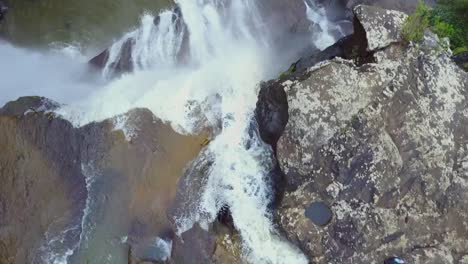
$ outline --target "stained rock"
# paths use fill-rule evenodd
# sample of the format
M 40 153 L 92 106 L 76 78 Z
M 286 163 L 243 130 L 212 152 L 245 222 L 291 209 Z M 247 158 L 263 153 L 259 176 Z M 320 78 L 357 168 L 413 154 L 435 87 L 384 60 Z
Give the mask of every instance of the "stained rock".
M 468 205 L 466 201 L 468 190 L 468 148 L 466 144 L 468 119 L 468 75 L 452 61 L 450 52 L 434 48 L 426 42 L 408 45 L 399 40 L 399 26 L 405 14 L 362 6 L 356 8 L 357 17 L 366 31 L 369 50 L 373 50 L 374 62 L 361 64 L 340 57 L 318 63 L 294 75 L 281 79 L 280 84 L 287 94 L 289 120 L 277 146 L 277 155 L 281 168 L 286 174 L 286 192 L 276 214 L 279 224 L 288 239 L 299 246 L 311 261 L 318 263 L 382 263 L 390 256 L 399 256 L 411 263 L 456 263 L 468 249 L 465 241 L 468 234 Z M 326 227 L 317 227 L 305 213 L 314 201 L 322 201 L 330 206 L 335 216 Z M 441 41 L 428 32 L 424 37 L 436 42 Z

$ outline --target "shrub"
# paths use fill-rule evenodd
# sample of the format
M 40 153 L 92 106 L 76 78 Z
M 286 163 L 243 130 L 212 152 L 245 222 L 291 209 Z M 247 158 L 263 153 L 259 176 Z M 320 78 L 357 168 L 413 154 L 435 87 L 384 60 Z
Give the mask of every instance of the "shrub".
M 463 46 L 465 47 L 459 47 L 453 50 L 453 54 L 455 55 L 460 53 L 468 51 L 468 46 Z
M 446 22 L 442 21 L 440 16 L 435 16 L 432 24 L 433 24 L 432 28 L 433 32 L 437 34 L 440 38 L 450 38 L 454 35 L 455 31 L 455 30 L 454 26 Z
M 432 12 L 434 17 L 433 22 L 433 29 L 437 34 L 441 33 L 443 34 L 444 28 L 444 24 L 449 24 L 453 30 L 449 36 L 450 41 L 452 50 L 456 50 L 461 48 L 468 47 L 468 0 L 441 0 Z M 437 22 L 440 22 L 439 26 L 442 31 L 437 33 Z
M 420 0 L 415 12 L 407 18 L 403 25 L 402 30 L 402 34 L 403 38 L 407 41 L 421 41 L 424 35 L 424 31 L 429 27 L 431 14 L 431 9 L 427 6 L 423 4 L 421 0 Z

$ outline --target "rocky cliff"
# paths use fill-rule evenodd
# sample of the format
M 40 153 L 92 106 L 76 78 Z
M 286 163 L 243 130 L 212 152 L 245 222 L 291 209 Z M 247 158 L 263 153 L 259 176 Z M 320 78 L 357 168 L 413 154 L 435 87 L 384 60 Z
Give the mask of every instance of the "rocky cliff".
M 451 60 L 451 53 L 446 42 L 428 31 L 421 43 L 406 43 L 400 39 L 400 30 L 406 14 L 367 6 L 358 6 L 353 10 L 358 24 L 365 32 L 365 48 L 374 60 L 369 63 L 357 63 L 360 57 L 345 59 L 338 57 L 318 63 L 267 85 L 265 89 L 285 90 L 287 101 L 288 122 L 277 145 L 277 154 L 280 165 L 286 176 L 286 192 L 276 214 L 279 225 L 288 239 L 298 245 L 313 263 L 382 263 L 389 256 L 400 256 L 409 263 L 466 263 L 468 256 L 466 238 L 468 234 L 468 128 L 468 75 Z

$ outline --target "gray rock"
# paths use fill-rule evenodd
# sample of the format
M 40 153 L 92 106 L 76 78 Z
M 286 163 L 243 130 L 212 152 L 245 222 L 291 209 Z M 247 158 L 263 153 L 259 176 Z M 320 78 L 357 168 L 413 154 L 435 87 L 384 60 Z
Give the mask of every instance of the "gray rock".
M 368 50 L 373 51 L 387 46 L 392 43 L 401 41 L 401 28 L 407 16 L 403 13 L 396 11 L 387 10 L 370 6 L 359 5 L 354 10 L 355 15 L 362 25 L 363 26 L 367 36 L 368 46 Z
M 361 6 L 356 9 L 357 16 L 366 30 L 370 49 L 375 49 L 375 63 L 356 65 L 351 61 L 338 58 L 320 63 L 297 75 L 281 81 L 288 97 L 289 121 L 278 143 L 278 160 L 287 177 L 286 193 L 277 213 L 278 222 L 288 239 L 297 244 L 314 263 L 381 263 L 389 256 L 400 256 L 409 263 L 459 263 L 468 251 L 466 240 L 468 233 L 468 147 L 466 143 L 468 138 L 468 75 L 451 60 L 449 51 L 435 48 L 431 43 L 440 41 L 430 34 L 425 34 L 429 41 L 418 45 L 412 44 L 408 46 L 398 40 L 398 25 L 404 17 L 402 13 Z M 330 204 L 334 215 L 330 224 L 323 228 L 317 226 L 307 217 L 306 210 L 311 203 L 318 200 Z

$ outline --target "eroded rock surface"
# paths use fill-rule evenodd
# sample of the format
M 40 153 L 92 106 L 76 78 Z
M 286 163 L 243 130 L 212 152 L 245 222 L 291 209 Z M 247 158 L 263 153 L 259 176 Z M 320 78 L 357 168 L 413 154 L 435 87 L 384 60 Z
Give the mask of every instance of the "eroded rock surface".
M 375 50 L 375 62 L 356 66 L 353 61 L 337 58 L 320 63 L 300 73 L 279 81 L 288 96 L 289 121 L 278 143 L 278 159 L 287 179 L 286 193 L 277 213 L 278 222 L 289 240 L 297 244 L 314 263 L 382 263 L 389 256 L 400 256 L 409 263 L 461 263 L 468 253 L 468 202 L 468 110 L 468 75 L 450 59 L 451 53 L 428 43 L 439 43 L 441 48 L 446 45 L 429 32 L 424 43 L 406 45 L 398 40 L 399 30 L 404 14 L 371 7 L 362 6 L 355 9 L 358 18 L 366 30 L 369 48 Z M 322 202 L 331 208 L 334 217 L 326 227 L 316 226 L 306 214 L 306 209 L 315 202 Z M 391 30 L 383 34 L 383 27 Z
M 186 166 L 199 152 L 206 137 L 202 135 L 198 137 L 181 135 L 173 131 L 169 125 L 163 123 L 148 110 L 136 109 L 115 118 L 77 128 L 49 111 L 59 107 L 56 103 L 41 97 L 25 97 L 6 104 L 0 111 L 0 178 L 2 183 L 0 187 L 0 263 L 45 263 L 54 259 L 51 254 L 63 254 L 69 249 L 75 250 L 70 263 L 103 263 L 107 261 L 114 263 L 127 263 L 128 247 L 134 247 L 137 254 L 142 243 L 160 236 L 169 242 L 174 239 L 174 232 L 165 213 L 175 198 L 178 180 Z

